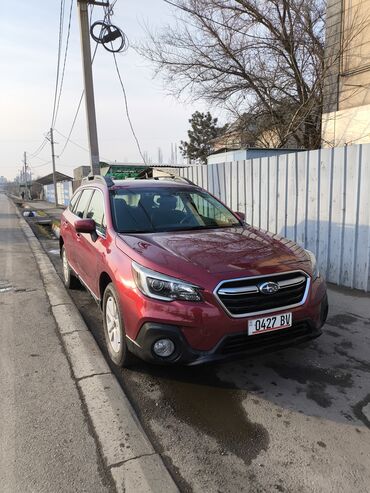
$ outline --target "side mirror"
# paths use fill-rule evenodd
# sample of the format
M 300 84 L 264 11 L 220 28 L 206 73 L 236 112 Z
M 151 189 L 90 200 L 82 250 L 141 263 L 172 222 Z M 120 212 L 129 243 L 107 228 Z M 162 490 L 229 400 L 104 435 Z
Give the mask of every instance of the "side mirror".
M 245 221 L 246 218 L 245 213 L 237 211 L 235 211 L 234 213 L 242 222 L 246 222 Z
M 76 232 L 81 233 L 88 233 L 93 234 L 96 230 L 96 224 L 94 220 L 92 219 L 77 219 L 79 220 L 75 220 L 74 225 Z

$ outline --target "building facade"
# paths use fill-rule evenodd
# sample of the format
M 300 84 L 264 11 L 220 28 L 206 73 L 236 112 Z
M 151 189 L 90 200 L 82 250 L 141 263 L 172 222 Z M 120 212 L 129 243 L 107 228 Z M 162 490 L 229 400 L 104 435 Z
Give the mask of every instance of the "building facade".
M 322 143 L 323 147 L 341 146 L 365 143 L 370 143 L 370 0 L 328 0 L 327 11 L 326 57 L 326 73 L 324 91 L 324 102 L 322 122 Z
M 73 193 L 72 182 L 72 178 L 60 172 L 56 172 L 55 174 L 57 193 L 57 202 L 58 204 L 67 206 L 71 198 Z M 55 202 L 55 191 L 54 186 L 53 175 L 52 173 L 48 175 L 37 179 L 34 181 L 42 186 L 42 199 L 51 202 Z

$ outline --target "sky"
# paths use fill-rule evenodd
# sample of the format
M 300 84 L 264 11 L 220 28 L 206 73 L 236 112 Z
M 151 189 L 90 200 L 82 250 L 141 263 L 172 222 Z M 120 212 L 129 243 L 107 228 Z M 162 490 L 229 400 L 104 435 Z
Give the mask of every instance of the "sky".
M 57 61 L 60 0 L 19 0 L 10 3 L 5 0 L 0 1 L 0 175 L 12 180 L 21 170 L 24 150 L 31 156 L 42 142 L 51 125 Z M 170 159 L 171 145 L 186 139 L 190 116 L 196 110 L 204 111 L 210 109 L 200 104 L 185 104 L 166 94 L 163 82 L 160 78 L 153 79 L 154 67 L 131 48 L 126 52 L 118 55 L 118 62 L 126 89 L 131 117 L 142 148 L 156 161 L 158 153 L 158 147 L 162 147 L 165 162 Z M 124 101 L 111 54 L 99 45 L 93 68 L 100 160 L 140 162 L 140 156 L 129 128 L 124 109 Z M 56 155 L 60 153 L 70 130 L 83 87 L 83 80 L 77 7 L 77 0 L 73 0 L 71 35 L 60 107 L 55 127 Z M 145 24 L 155 29 L 174 21 L 173 9 L 162 0 L 117 0 L 114 10 L 113 22 L 125 32 L 131 44 L 135 45 L 145 38 Z M 56 161 L 56 169 L 71 176 L 75 167 L 89 164 L 89 153 L 77 145 L 87 148 L 88 144 L 84 102 L 71 137 L 76 144 L 70 142 L 65 151 Z M 52 170 L 51 164 L 46 164 L 52 157 L 49 143 L 37 157 L 28 160 L 34 177 L 49 174 Z M 94 20 L 103 19 L 103 8 L 95 6 Z M 66 22 L 68 15 L 70 0 L 66 0 Z M 67 24 L 65 24 L 63 40 L 66 38 Z M 92 52 L 95 44 L 91 39 Z

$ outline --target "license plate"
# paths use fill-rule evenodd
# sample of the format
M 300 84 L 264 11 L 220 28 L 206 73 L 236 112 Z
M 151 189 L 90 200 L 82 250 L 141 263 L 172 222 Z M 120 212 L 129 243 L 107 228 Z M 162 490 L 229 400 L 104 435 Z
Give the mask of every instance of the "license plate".
M 292 326 L 292 313 L 284 313 L 280 314 L 251 320 L 248 323 L 248 335 L 254 335 L 276 330 L 287 328 Z

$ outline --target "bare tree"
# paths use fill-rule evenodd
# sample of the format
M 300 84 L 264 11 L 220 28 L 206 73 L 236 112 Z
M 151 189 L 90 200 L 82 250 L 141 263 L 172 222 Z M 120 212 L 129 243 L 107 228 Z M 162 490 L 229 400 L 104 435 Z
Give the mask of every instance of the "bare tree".
M 159 32 L 148 31 L 149 39 L 139 51 L 156 65 L 156 72 L 163 74 L 170 92 L 197 100 L 201 99 L 239 113 L 255 116 L 258 130 L 278 133 L 279 146 L 283 146 L 292 141 L 299 147 L 314 148 L 320 146 L 324 60 L 325 2 L 321 0 L 171 0 L 177 14 L 175 24 L 166 26 Z

